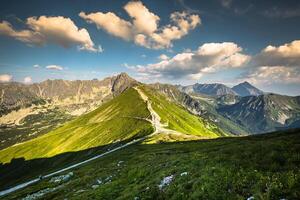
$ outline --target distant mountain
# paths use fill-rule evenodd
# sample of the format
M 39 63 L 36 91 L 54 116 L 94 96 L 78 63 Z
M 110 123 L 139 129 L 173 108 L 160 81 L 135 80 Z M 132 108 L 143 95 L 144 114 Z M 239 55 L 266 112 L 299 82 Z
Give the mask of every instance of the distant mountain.
M 296 97 L 293 97 L 275 94 L 264 94 L 266 95 L 254 96 L 250 96 L 242 97 L 238 103 L 230 105 L 225 105 L 221 106 L 217 109 L 219 113 L 231 120 L 241 125 L 249 130 L 252 134 L 259 133 L 269 132 L 281 129 L 285 129 L 291 127 L 295 128 L 299 127 L 300 113 L 300 96 Z
M 235 91 L 234 91 L 229 87 L 225 86 L 227 85 L 215 83 L 216 84 L 203 84 L 195 83 L 197 84 L 187 86 L 183 86 L 179 87 L 183 92 L 190 93 L 194 93 L 210 95 L 215 96 L 225 95 L 228 94 L 237 95 Z
M 264 94 L 264 92 L 255 87 L 249 83 L 248 82 L 245 82 L 241 83 L 233 87 L 232 88 L 233 91 L 240 96 L 258 96 Z
M 0 116 L 13 110 L 29 107 L 33 104 L 42 103 L 47 100 L 53 104 L 63 108 L 71 113 L 76 114 L 76 110 L 88 111 L 93 109 L 97 106 L 101 104 L 103 100 L 112 98 L 112 96 L 118 95 L 128 88 L 138 84 L 138 82 L 130 77 L 126 73 L 122 73 L 116 76 L 106 78 L 102 80 L 78 80 L 74 81 L 62 80 L 47 80 L 40 83 L 36 83 L 28 85 L 19 83 L 4 83 L 0 84 L 1 99 L 0 104 Z
M 6 114 L 13 110 L 17 110 L 23 107 L 28 107 L 32 105 L 33 104 L 44 104 L 45 102 L 42 98 L 38 97 L 35 93 L 30 90 L 30 88 L 25 85 L 20 83 L 13 82 L 11 83 L 0 83 L 0 116 L 4 114 Z
M 68 121 L 75 117 L 96 109 L 101 105 L 117 96 L 127 89 L 140 83 L 130 77 L 125 72 L 118 75 L 106 78 L 102 80 L 78 80 L 74 81 L 62 80 L 47 80 L 40 83 L 36 83 L 27 85 L 20 83 L 0 83 L 0 141 L 0 149 L 18 143 L 40 136 Z

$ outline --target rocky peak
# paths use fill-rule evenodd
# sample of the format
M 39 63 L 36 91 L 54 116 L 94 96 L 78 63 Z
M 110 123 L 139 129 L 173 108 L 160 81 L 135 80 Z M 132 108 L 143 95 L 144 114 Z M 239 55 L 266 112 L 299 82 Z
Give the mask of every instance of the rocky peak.
M 129 88 L 139 84 L 139 82 L 129 76 L 127 73 L 123 72 L 118 75 L 112 78 L 112 93 L 113 91 L 114 95 L 117 95 L 121 93 L 125 90 Z

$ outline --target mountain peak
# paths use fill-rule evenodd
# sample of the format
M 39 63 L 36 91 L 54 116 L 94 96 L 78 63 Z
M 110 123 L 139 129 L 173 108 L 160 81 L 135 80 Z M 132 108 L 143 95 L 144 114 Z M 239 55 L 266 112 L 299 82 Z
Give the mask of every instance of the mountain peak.
M 245 81 L 241 83 L 240 83 L 237 85 L 233 87 L 232 86 L 232 90 L 234 90 L 238 95 L 243 96 L 258 96 L 264 94 L 264 92 L 253 86 L 253 85 L 246 81 Z
M 139 84 L 139 82 L 134 79 L 127 74 L 128 73 L 123 72 L 117 75 L 118 76 L 113 77 L 112 82 L 112 90 L 115 95 L 117 95 L 121 93 L 127 89 L 134 86 Z
M 245 81 L 239 84 L 239 85 L 252 86 L 253 87 L 253 85 L 252 85 L 247 81 Z

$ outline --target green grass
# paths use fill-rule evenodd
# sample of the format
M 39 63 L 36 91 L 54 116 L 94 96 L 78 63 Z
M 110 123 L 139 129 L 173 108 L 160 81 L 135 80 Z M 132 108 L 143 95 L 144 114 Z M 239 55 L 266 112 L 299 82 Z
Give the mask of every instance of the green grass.
M 183 133 L 211 138 L 226 135 L 224 132 L 215 125 L 207 121 L 202 118 L 192 114 L 189 112 L 182 106 L 172 101 L 170 101 L 163 95 L 157 92 L 153 89 L 149 87 L 143 86 L 141 88 L 151 101 L 153 109 L 156 111 L 161 118 L 162 123 L 167 123 L 169 128 Z
M 74 120 L 65 124 L 65 125 L 50 132 L 42 136 L 15 146 L 10 147 L 0 151 L 0 162 L 5 163 L 10 162 L 11 159 L 23 157 L 27 160 L 37 158 L 49 157 L 66 152 L 78 151 L 128 139 L 138 135 L 141 136 L 153 132 L 153 126 L 147 121 L 134 118 L 135 117 L 147 118 L 150 114 L 145 104 L 135 89 L 129 89 L 112 100 L 104 104 L 97 109 Z
M 225 199 L 233 200 L 238 199 L 244 200 L 252 196 L 256 199 L 300 199 L 300 130 L 263 135 L 231 138 L 221 138 L 209 140 L 186 142 L 157 144 L 147 145 L 143 144 L 135 145 L 114 153 L 74 170 L 74 176 L 69 182 L 62 184 L 62 188 L 43 197 L 43 199 L 133 199 L 137 197 L 141 199 Z M 4 198 L 9 199 L 19 199 L 27 195 L 49 187 L 55 187 L 60 184 L 50 184 L 47 179 L 37 184 Z M 174 180 L 161 191 L 158 186 L 163 178 L 170 175 L 174 175 Z M 96 184 L 97 178 L 105 182 L 96 189 L 92 189 L 92 185 Z M 112 176 L 111 181 L 105 180 L 108 176 Z M 188 172 L 187 176 L 180 176 L 184 172 Z M 124 162 L 118 166 L 119 160 Z

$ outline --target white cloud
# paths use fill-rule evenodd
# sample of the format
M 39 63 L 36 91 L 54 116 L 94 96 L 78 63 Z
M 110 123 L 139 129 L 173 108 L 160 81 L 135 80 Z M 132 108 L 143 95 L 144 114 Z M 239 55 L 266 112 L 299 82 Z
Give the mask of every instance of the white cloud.
M 78 49 L 83 50 L 94 52 L 99 52 L 99 49 L 95 48 L 95 46 L 87 30 L 83 28 L 79 29 L 70 18 L 66 18 L 61 16 L 53 17 L 41 16 L 39 17 L 31 17 L 27 18 L 26 23 L 28 29 L 20 30 L 15 30 L 10 23 L 6 21 L 2 21 L 0 24 L 0 34 L 12 37 L 29 45 L 43 46 L 49 43 L 57 44 L 63 47 L 68 48 L 74 45 L 78 45 Z
M 64 69 L 62 66 L 56 65 L 49 65 L 45 67 L 47 68 L 45 69 L 55 70 L 59 70 L 60 71 Z
M 274 46 L 270 45 L 265 48 L 257 55 L 253 59 L 251 65 L 248 72 L 242 75 L 242 79 L 245 79 L 258 84 L 265 84 L 278 83 L 285 84 L 296 83 L 300 83 L 300 40 L 296 40 L 279 46 Z
M 186 52 L 180 53 L 171 58 L 164 59 L 157 63 L 145 65 L 145 66 L 138 65 L 136 66 L 130 66 L 130 68 L 134 70 L 138 73 L 146 74 L 151 77 L 152 76 L 159 76 L 164 78 L 171 79 L 188 78 L 197 79 L 201 78 L 205 74 L 210 73 L 214 73 L 225 69 L 243 67 L 250 60 L 250 56 L 246 55 L 242 53 L 243 49 L 236 44 L 231 42 L 226 42 L 222 43 L 207 43 L 202 45 L 196 51 Z
M 29 84 L 32 83 L 32 78 L 30 76 L 26 76 L 28 77 L 25 77 L 23 81 L 25 84 Z
M 161 54 L 158 58 L 161 60 L 166 60 L 170 58 L 166 55 L 164 54 Z
M 108 33 L 112 35 L 123 39 L 127 41 L 132 41 L 136 44 L 148 48 L 155 49 L 159 49 L 172 47 L 172 41 L 177 40 L 188 34 L 189 31 L 195 29 L 201 22 L 200 17 L 197 15 L 184 12 L 175 12 L 171 14 L 170 19 L 171 23 L 165 26 L 159 27 L 159 22 L 160 18 L 156 15 L 148 10 L 140 1 L 129 1 L 124 7 L 125 11 L 127 12 L 131 19 L 131 21 L 127 21 L 119 17 L 115 13 L 109 12 L 105 13 L 99 12 L 87 14 L 83 12 L 79 12 L 79 16 L 86 20 L 88 23 L 92 23 L 96 24 L 97 28 L 105 30 Z
M 289 84 L 293 83 L 300 84 L 300 70 L 299 70 L 295 68 L 291 68 L 283 66 L 262 66 L 250 71 L 243 79 L 248 81 L 254 84 L 261 85 L 269 85 L 275 83 L 285 84 Z
M 0 74 L 0 82 L 8 82 L 12 81 L 12 77 L 13 79 L 12 75 L 6 74 Z
M 95 23 L 98 29 L 102 28 L 103 29 L 109 33 L 117 37 L 124 38 L 122 39 L 129 40 L 132 36 L 132 24 L 129 22 L 118 17 L 118 16 L 111 12 L 106 13 L 96 12 L 98 13 L 85 14 L 84 12 L 80 12 L 79 16 L 86 20 L 89 23 Z
M 41 66 L 37 64 L 36 64 L 32 66 L 35 68 L 39 68 Z
M 289 43 L 287 43 L 278 47 L 270 45 L 263 49 L 256 57 L 254 61 L 257 66 L 276 66 L 280 65 L 289 66 L 295 66 L 299 67 L 300 65 L 300 40 L 296 40 Z
M 128 2 L 124 7 L 125 10 L 128 14 L 133 20 L 133 25 L 136 30 L 135 31 L 135 32 L 147 34 L 147 35 L 151 34 L 156 31 L 158 27 L 158 23 L 160 19 L 158 16 L 153 13 L 152 13 L 139 1 L 130 1 L 132 2 Z

